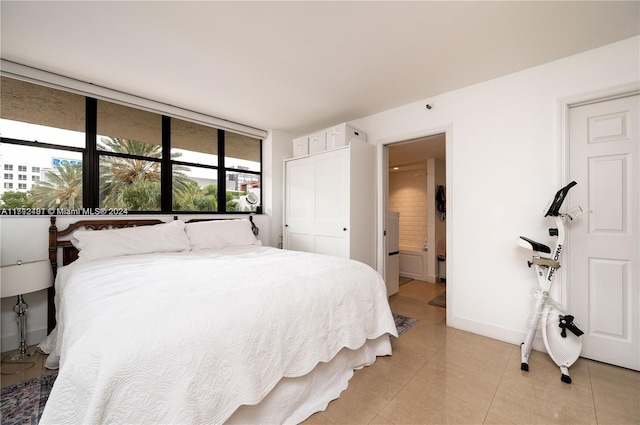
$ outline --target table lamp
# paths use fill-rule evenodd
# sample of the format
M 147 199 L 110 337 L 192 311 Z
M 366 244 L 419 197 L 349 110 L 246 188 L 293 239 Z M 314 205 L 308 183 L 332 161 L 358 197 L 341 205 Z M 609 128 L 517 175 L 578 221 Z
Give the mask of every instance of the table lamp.
M 26 314 L 28 306 L 24 299 L 23 295 L 29 293 L 49 288 L 53 283 L 53 275 L 50 260 L 41 260 L 29 262 L 25 262 L 18 260 L 15 264 L 7 265 L 1 267 L 0 278 L 0 297 L 5 298 L 13 296 L 17 296 L 17 301 L 13 309 L 18 318 L 18 326 L 20 342 L 20 346 L 16 353 L 8 356 L 1 361 L 16 362 L 35 354 L 27 352 L 26 333 Z

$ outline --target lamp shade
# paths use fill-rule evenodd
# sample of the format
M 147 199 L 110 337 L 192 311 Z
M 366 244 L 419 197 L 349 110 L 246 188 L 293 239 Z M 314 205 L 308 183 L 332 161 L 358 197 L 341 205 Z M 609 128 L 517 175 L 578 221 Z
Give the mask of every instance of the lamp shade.
M 41 261 L 27 262 L 14 264 L 1 267 L 0 278 L 1 289 L 0 296 L 2 298 L 35 292 L 52 286 L 53 282 L 53 274 L 51 264 L 48 260 L 39 260 Z

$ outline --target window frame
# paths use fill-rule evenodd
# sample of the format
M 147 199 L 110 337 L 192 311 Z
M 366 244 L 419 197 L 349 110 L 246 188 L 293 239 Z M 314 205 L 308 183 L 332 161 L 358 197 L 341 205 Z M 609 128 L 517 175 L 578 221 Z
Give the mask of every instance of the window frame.
M 83 208 L 94 210 L 100 207 L 100 156 L 113 156 L 159 162 L 161 166 L 161 203 L 160 210 L 154 211 L 127 211 L 128 214 L 143 214 L 147 215 L 160 214 L 187 214 L 191 215 L 202 214 L 218 215 L 223 214 L 247 214 L 247 211 L 226 211 L 226 197 L 227 189 L 226 175 L 228 171 L 256 175 L 260 183 L 260 199 L 263 200 L 263 139 L 255 136 L 250 136 L 259 141 L 259 149 L 260 167 L 259 171 L 240 170 L 233 167 L 227 167 L 225 163 L 225 135 L 227 130 L 217 128 L 218 136 L 218 145 L 217 164 L 198 164 L 171 159 L 171 116 L 160 114 L 162 121 L 162 148 L 163 154 L 161 158 L 154 158 L 97 150 L 97 98 L 85 96 L 85 148 L 9 138 L 0 137 L 0 143 L 15 144 L 39 148 L 63 150 L 82 154 L 82 171 L 83 177 L 82 200 Z M 218 206 L 218 211 L 178 211 L 173 209 L 173 199 L 172 168 L 174 164 L 217 170 Z M 263 214 L 262 204 L 252 213 Z

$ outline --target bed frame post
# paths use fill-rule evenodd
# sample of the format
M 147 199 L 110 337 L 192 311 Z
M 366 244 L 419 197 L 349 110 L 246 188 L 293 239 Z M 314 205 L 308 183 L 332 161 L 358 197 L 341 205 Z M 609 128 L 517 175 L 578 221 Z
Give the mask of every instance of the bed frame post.
M 56 217 L 52 216 L 50 219 L 49 236 L 49 259 L 52 268 L 54 279 L 57 273 L 57 234 Z M 55 286 L 53 285 L 48 289 L 47 316 L 47 333 L 49 334 L 54 328 L 56 323 L 55 314 L 55 306 L 54 302 L 55 294 Z

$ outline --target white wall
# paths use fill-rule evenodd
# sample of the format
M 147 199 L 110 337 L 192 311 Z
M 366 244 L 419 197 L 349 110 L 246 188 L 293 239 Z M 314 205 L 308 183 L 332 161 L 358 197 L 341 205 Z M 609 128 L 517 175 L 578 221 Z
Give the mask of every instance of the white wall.
M 531 290 L 537 285 L 534 273 L 526 267 L 527 253 L 514 243 L 518 235 L 526 235 L 542 241 L 549 240 L 546 231 L 548 224 L 543 218 L 543 208 L 561 184 L 561 154 L 560 99 L 585 94 L 637 82 L 640 74 L 639 63 L 640 37 L 630 39 L 510 75 L 353 121 L 354 126 L 366 132 L 369 142 L 381 144 L 447 131 L 447 289 L 448 299 L 447 322 L 451 326 L 516 344 L 522 342 L 532 305 Z M 426 102 L 434 106 L 430 111 L 425 108 Z M 383 206 L 380 201 L 379 214 L 382 218 Z M 382 170 L 381 159 L 377 169 Z
M 291 157 L 293 153 L 292 144 L 292 140 L 295 136 L 276 130 L 272 130 L 263 142 L 263 178 L 265 185 L 263 191 L 263 195 L 266 199 L 263 212 L 270 217 L 271 232 L 268 245 L 277 247 L 283 230 L 283 188 L 284 170 L 283 159 Z

